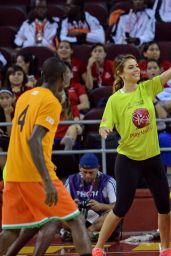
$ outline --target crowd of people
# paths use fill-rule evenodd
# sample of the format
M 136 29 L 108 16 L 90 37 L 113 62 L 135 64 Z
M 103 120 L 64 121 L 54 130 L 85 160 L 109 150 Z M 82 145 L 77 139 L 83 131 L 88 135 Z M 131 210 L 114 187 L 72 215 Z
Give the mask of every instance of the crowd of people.
M 63 110 L 60 117 L 60 121 L 71 120 L 78 121 L 84 117 L 91 107 L 90 95 L 94 89 L 108 86 L 112 87 L 115 80 L 114 74 L 116 63 L 123 56 L 118 54 L 114 60 L 109 59 L 109 54 L 107 57 L 106 45 L 108 42 L 116 44 L 130 44 L 138 48 L 142 55 L 138 61 L 141 72 L 141 82 L 158 74 L 168 69 L 171 65 L 171 61 L 167 59 L 163 59 L 159 43 L 153 40 L 155 37 L 155 24 L 159 15 L 164 15 L 161 11 L 167 4 L 167 0 L 156 3 L 151 1 L 151 5 L 147 5 L 145 0 L 138 1 L 134 0 L 130 1 L 132 7 L 128 13 L 123 13 L 110 25 L 111 33 L 109 37 L 105 38 L 106 34 L 104 30 L 104 26 L 100 24 L 97 18 L 84 11 L 84 6 L 83 1 L 75 0 L 66 0 L 65 16 L 60 19 L 49 16 L 47 10 L 48 6 L 46 0 L 35 0 L 26 20 L 21 25 L 15 37 L 15 43 L 16 47 L 13 62 L 9 66 L 2 54 L 0 55 L 1 71 L 1 88 L 9 91 L 13 97 L 12 108 L 15 109 L 15 105 L 20 95 L 24 92 L 42 84 L 41 68 L 38 64 L 39 60 L 36 56 L 30 53 L 20 51 L 20 49 L 29 46 L 44 46 L 53 50 L 54 54 L 66 63 L 68 71 L 64 82 L 66 87 L 61 94 Z M 60 148 L 68 150 L 78 146 L 77 139 L 79 141 L 81 137 L 84 145 L 84 127 L 76 123 L 72 125 L 60 125 L 56 133 L 54 143 L 54 148 Z M 164 92 L 157 96 L 157 105 L 154 101 L 157 117 L 162 118 L 166 118 L 170 116 L 171 108 L 170 98 L 171 92 L 170 88 L 171 81 L 169 80 L 165 86 Z M 160 146 L 171 146 L 170 125 L 164 122 L 160 122 L 158 126 L 160 142 Z M 86 44 L 91 44 L 91 50 L 86 62 L 79 56 L 75 57 L 75 44 Z M 171 165 L 169 158 L 171 153 L 162 153 L 167 170 Z M 104 93 L 103 98 L 95 105 L 104 108 L 107 98 Z M 9 121 L 9 117 L 2 115 L 2 121 Z M 0 145 L 0 150 L 3 151 L 3 145 Z M 1 110 L 3 113 L 3 107 L 0 103 Z M 160 18 L 165 22 L 170 21 Z M 1 166 L 5 165 L 3 160 Z M 169 3 L 167 10 L 169 10 Z M 1 93 L 3 97 L 3 90 Z M 162 109 L 162 116 L 160 110 Z
M 159 147 L 171 147 L 171 124 L 162 120 L 156 124 L 156 118 L 165 119 L 171 116 L 171 60 L 162 58 L 159 42 L 155 41 L 155 32 L 156 22 L 171 22 L 171 6 L 169 0 L 150 1 L 140 0 L 130 0 L 131 9 L 127 12 L 115 10 L 111 11 L 109 19 L 111 24 L 105 27 L 98 19 L 84 9 L 84 1 L 76 0 L 66 0 L 65 14 L 62 18 L 49 16 L 47 0 L 35 0 L 26 20 L 19 27 L 14 40 L 15 48 L 13 61 L 9 64 L 0 52 L 0 122 L 13 122 L 13 126 L 0 126 L 0 152 L 8 152 L 8 156 L 0 155 L 0 170 L 6 169 L 5 182 L 4 199 L 2 225 L 4 230 L 0 236 L 0 255 L 15 255 L 31 237 L 38 233 L 38 237 L 35 247 L 34 255 L 43 255 L 50 243 L 55 233 L 60 229 L 61 238 L 65 240 L 66 236 L 72 238 L 80 255 L 85 256 L 91 256 L 91 249 L 90 240 L 100 233 L 97 244 L 93 252 L 93 256 L 102 256 L 104 243 L 110 238 L 119 239 L 124 218 L 132 203 L 135 191 L 141 178 L 145 179 L 146 184 L 152 191 L 159 215 L 159 228 L 161 237 L 161 256 L 170 255 L 168 226 L 170 209 L 168 187 L 166 172 L 171 169 L 171 152 L 162 152 L 160 157 Z M 56 168 L 49 159 L 52 149 L 70 150 L 74 148 L 79 149 L 83 147 L 85 136 L 85 127 L 79 123 L 91 109 L 91 93 L 95 90 L 102 88 L 112 88 L 110 96 L 103 95 L 96 105 L 104 111 L 100 127 L 100 136 L 106 139 L 110 133 L 117 132 L 119 139 L 118 153 L 115 163 L 115 171 L 112 177 L 103 173 L 96 155 L 90 153 L 79 157 L 78 162 L 78 172 L 68 176 L 62 174 L 66 179 L 65 188 L 56 177 Z M 19 209 L 16 207 L 14 214 L 11 210 L 11 205 L 8 201 L 10 191 L 22 190 L 21 194 L 13 195 L 16 206 L 22 197 L 27 197 L 27 192 L 22 182 L 28 182 L 31 189 L 39 194 L 42 202 L 35 201 L 31 196 L 21 204 L 24 209 L 38 205 L 41 210 L 41 217 L 39 211 L 32 215 L 32 211 L 23 219 L 17 217 Z M 106 48 L 106 44 L 128 44 L 138 49 L 141 54 L 141 58 L 137 60 L 134 55 L 117 55 L 115 59 L 109 59 Z M 28 46 L 43 46 L 52 50 L 54 56 L 46 61 L 40 67 L 38 57 L 30 53 L 24 53 L 20 50 Z M 79 56 L 75 57 L 75 45 L 88 44 L 91 48 L 86 62 Z M 68 203 L 60 208 L 56 203 L 58 199 L 61 203 L 66 196 Z M 75 121 L 74 124 L 60 124 L 59 121 Z M 30 230 L 23 223 L 35 223 Z M 62 224 L 50 222 L 52 218 L 56 220 L 62 220 Z M 21 159 L 17 156 L 19 151 L 25 152 Z M 49 239 L 42 246 L 43 238 L 48 235 Z M 42 190 L 46 195 L 45 204 L 43 204 Z M 26 168 L 31 169 L 30 173 L 22 173 Z M 111 1 L 110 8 L 114 5 L 116 1 Z M 157 180 L 156 172 L 160 179 L 160 184 Z M 158 185 L 163 193 L 158 193 Z M 79 242 L 79 234 L 83 239 Z M 99 136 L 98 128 L 95 134 Z M 59 197 L 58 189 L 62 191 Z M 150 143 L 149 149 L 146 143 Z M 68 214 L 71 217 L 68 222 Z M 56 104 L 55 96 L 58 100 Z M 43 221 L 47 216 L 47 221 Z

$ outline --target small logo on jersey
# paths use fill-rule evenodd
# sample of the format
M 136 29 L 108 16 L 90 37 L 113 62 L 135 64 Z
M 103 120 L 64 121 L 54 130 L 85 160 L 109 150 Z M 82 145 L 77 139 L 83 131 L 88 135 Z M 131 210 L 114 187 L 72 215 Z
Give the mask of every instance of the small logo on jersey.
M 46 117 L 46 121 L 50 123 L 52 126 L 54 123 L 54 119 L 52 117 L 48 116 Z
M 31 94 L 34 95 L 36 95 L 40 92 L 35 90 L 34 91 L 33 90 Z
M 150 119 L 150 115 L 147 109 L 143 108 L 138 108 L 140 109 L 136 109 L 133 113 L 132 118 L 132 120 L 134 124 L 137 128 L 143 128 L 149 125 L 150 122 L 149 117 Z
M 108 72 L 106 72 L 104 76 L 105 76 L 106 79 L 109 79 L 111 76 L 112 75 Z

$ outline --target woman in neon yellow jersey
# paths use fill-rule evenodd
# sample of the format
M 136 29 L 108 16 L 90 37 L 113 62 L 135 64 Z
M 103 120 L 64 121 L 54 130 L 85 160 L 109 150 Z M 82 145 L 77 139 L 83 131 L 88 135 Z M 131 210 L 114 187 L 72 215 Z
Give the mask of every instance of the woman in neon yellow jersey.
M 117 150 L 118 153 L 115 164 L 115 176 L 117 184 L 116 199 L 116 203 L 114 209 L 110 211 L 106 218 L 101 230 L 98 241 L 92 253 L 93 256 L 103 256 L 103 246 L 112 233 L 115 228 L 120 221 L 125 216 L 132 204 L 136 190 L 137 185 L 139 178 L 143 175 L 149 188 L 152 192 L 158 213 L 160 235 L 161 241 L 160 256 L 167 256 L 171 255 L 171 249 L 169 248 L 170 234 L 170 216 L 169 189 L 167 179 L 161 159 L 156 124 L 155 111 L 153 102 L 157 94 L 163 89 L 163 85 L 171 78 L 171 69 L 168 70 L 150 80 L 138 84 L 140 77 L 140 70 L 134 56 L 130 55 L 126 55 L 119 60 L 116 67 L 116 77 L 114 87 L 115 92 L 108 100 L 102 119 L 99 132 L 102 137 L 106 139 L 114 128 L 121 136 Z M 159 103 L 155 102 L 155 105 Z

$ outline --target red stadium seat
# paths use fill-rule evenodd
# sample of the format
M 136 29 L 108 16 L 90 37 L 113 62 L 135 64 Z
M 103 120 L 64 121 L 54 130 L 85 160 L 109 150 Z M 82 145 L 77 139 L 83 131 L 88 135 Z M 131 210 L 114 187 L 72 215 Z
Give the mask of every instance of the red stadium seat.
M 140 53 L 139 49 L 131 45 L 121 45 L 110 44 L 106 45 L 107 54 L 107 58 L 113 60 L 119 55 L 126 54 L 130 54 L 134 55 L 137 59 L 138 61 L 140 58 Z
M 52 4 L 48 5 L 48 14 L 53 17 L 59 17 L 60 18 L 64 16 L 64 14 L 65 10 L 63 5 L 50 5 Z
M 23 10 L 22 8 L 16 7 L 13 6 L 12 8 L 11 6 L 7 7 L 5 6 L 0 8 L 0 25 L 3 26 L 8 26 L 19 27 L 26 18 L 26 14 Z
M 53 5 L 57 4 L 61 4 L 64 5 L 66 2 L 66 0 L 49 0 L 47 1 L 48 5 L 51 4 L 55 4 Z
M 5 5 L 7 6 L 12 5 L 16 5 L 14 6 L 19 5 L 23 5 L 27 6 L 30 5 L 30 0 L 1 0 L 0 3 L 0 5 Z
M 166 23 L 164 22 L 158 22 L 157 21 L 156 26 L 155 41 L 171 41 L 171 22 Z
M 0 47 L 8 47 L 13 48 L 14 46 L 14 41 L 15 35 L 17 31 L 14 27 L 2 26 L 0 26 Z M 6 36 L 3 36 L 4 35 Z
M 89 97 L 90 103 L 92 108 L 93 108 L 97 107 L 100 102 L 100 100 L 106 99 L 110 96 L 112 95 L 112 90 L 113 90 L 112 86 L 104 86 L 97 88 L 90 92 Z
M 110 12 L 111 12 L 118 9 L 125 10 L 123 11 L 127 12 L 132 8 L 132 4 L 131 1 L 121 1 L 114 3 L 111 7 Z
M 87 63 L 89 56 L 90 58 L 91 53 L 91 49 L 92 45 L 84 44 L 86 45 L 82 44 L 84 45 L 73 45 L 74 55 L 74 57 L 79 58 L 86 63 Z
M 96 3 L 92 2 L 90 3 L 85 3 L 84 8 L 84 10 L 88 12 L 92 15 L 95 16 L 104 27 L 107 25 L 108 15 L 109 15 L 106 5 L 105 5 L 101 3 Z
M 171 62 L 171 42 L 159 42 L 159 44 L 161 52 L 161 59 L 164 60 L 170 60 Z
M 104 108 L 94 108 L 92 109 L 85 114 L 84 119 L 85 120 L 101 120 L 103 114 Z M 98 131 L 99 123 L 95 124 L 93 124 L 85 125 L 85 133 L 90 132 L 96 132 Z
M 38 58 L 39 64 L 38 63 L 40 69 L 43 63 L 47 58 L 55 56 L 55 53 L 53 51 L 46 47 L 36 46 L 38 47 L 34 46 L 31 46 L 33 47 L 26 47 L 21 49 L 20 52 L 23 53 L 23 52 L 26 53 L 30 53 L 34 55 Z

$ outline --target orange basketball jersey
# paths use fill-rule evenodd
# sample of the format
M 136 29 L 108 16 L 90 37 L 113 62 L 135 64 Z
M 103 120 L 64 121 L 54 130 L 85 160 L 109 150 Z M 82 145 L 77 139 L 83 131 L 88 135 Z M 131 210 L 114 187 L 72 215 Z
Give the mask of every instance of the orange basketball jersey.
M 28 91 L 21 95 L 17 102 L 15 112 L 14 118 L 12 124 L 12 129 L 9 146 L 7 160 L 6 181 L 29 182 L 38 182 L 42 180 L 42 179 L 32 159 L 28 141 L 32 133 L 33 129 L 35 125 L 40 125 L 48 129 L 48 131 L 42 140 L 42 144 L 45 161 L 46 165 L 48 169 L 52 180 L 57 179 L 53 164 L 51 161 L 51 156 L 54 137 L 56 131 L 60 116 L 61 110 L 61 105 L 57 99 L 49 89 L 41 87 L 37 87 L 33 89 Z

